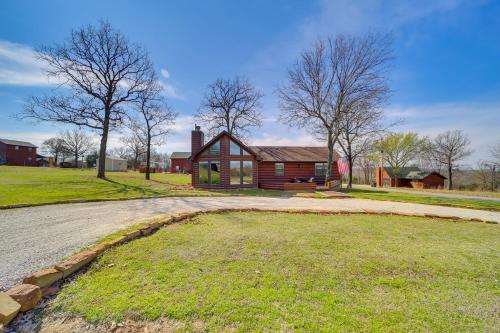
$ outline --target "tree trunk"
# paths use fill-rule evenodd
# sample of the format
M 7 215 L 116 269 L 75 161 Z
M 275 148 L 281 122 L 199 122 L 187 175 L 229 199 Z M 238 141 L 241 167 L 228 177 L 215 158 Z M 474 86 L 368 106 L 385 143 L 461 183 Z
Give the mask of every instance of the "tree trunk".
M 57 167 L 58 161 L 58 153 L 55 153 L 54 156 L 54 161 L 55 167 Z
M 452 167 L 450 162 L 448 165 L 448 190 L 451 190 L 452 188 Z
M 347 187 L 350 189 L 352 189 L 352 185 L 353 171 L 352 164 L 353 166 L 353 161 L 350 148 L 349 150 L 348 148 L 349 153 L 347 159 L 348 157 L 349 169 L 348 178 L 348 182 Z
M 398 178 L 396 174 L 395 176 L 395 182 L 394 187 L 396 187 L 397 189 L 398 185 Z
M 78 168 L 78 150 L 75 150 L 74 161 L 74 168 Z
M 147 143 L 147 148 L 146 165 L 146 177 L 145 175 L 146 180 L 150 180 L 150 154 L 151 138 L 148 132 Z
M 106 152 L 108 135 L 109 129 L 109 125 L 110 111 L 109 107 L 105 107 L 105 118 L 104 120 L 100 146 L 99 157 L 98 172 L 97 177 L 103 179 L 105 179 L 105 172 Z
M 325 178 L 325 182 L 333 180 L 332 179 L 332 168 L 333 162 L 334 144 L 332 135 L 333 134 L 329 132 L 327 141 L 328 147 L 328 166 L 326 172 Z

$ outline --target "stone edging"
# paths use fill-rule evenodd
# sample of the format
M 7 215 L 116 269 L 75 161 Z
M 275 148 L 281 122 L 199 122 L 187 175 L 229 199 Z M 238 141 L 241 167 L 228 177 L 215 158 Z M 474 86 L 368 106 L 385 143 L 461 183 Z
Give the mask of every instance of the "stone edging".
M 12 288 L 4 293 L 0 292 L 0 332 L 2 332 L 2 325 L 6 325 L 16 317 L 19 312 L 24 312 L 32 309 L 36 306 L 43 296 L 54 295 L 58 291 L 53 289 L 53 284 L 65 278 L 82 269 L 101 255 L 104 251 L 135 239 L 150 235 L 163 226 L 187 220 L 202 214 L 210 213 L 243 212 L 270 212 L 283 213 L 333 215 L 346 214 L 358 214 L 408 216 L 446 219 L 489 223 L 494 224 L 499 223 L 474 218 L 465 220 L 455 216 L 443 216 L 431 214 L 411 214 L 393 213 L 365 210 L 356 211 L 332 210 L 294 209 L 267 209 L 251 208 L 249 209 L 217 209 L 175 214 L 162 220 L 151 222 L 112 240 L 95 245 L 89 249 L 78 253 L 68 258 L 52 267 L 35 272 L 23 279 L 23 283 Z

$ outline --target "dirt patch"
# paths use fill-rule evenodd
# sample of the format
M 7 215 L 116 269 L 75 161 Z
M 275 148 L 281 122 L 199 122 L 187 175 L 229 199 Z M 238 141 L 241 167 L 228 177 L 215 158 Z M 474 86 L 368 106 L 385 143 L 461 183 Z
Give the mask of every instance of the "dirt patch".
M 187 326 L 185 323 L 175 322 L 170 320 L 160 319 L 154 322 L 138 321 L 133 321 L 129 320 L 119 323 L 113 323 L 105 325 L 91 324 L 80 318 L 65 318 L 49 317 L 44 319 L 39 331 L 41 333 L 50 333 L 54 332 L 63 333 L 85 332 L 92 333 L 103 333 L 107 332 L 122 333 L 146 333 L 153 332 L 166 333 L 175 332 Z M 188 326 L 190 331 L 200 332 L 204 331 L 205 325 L 200 322 L 195 322 Z

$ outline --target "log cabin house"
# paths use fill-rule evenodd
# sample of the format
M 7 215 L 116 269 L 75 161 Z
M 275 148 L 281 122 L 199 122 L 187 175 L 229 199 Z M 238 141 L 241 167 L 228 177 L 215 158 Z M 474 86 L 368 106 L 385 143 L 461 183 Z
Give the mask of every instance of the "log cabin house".
M 396 178 L 396 173 L 393 167 L 379 167 L 376 171 L 376 179 L 377 187 L 400 187 L 423 189 L 440 189 L 444 187 L 444 183 L 445 177 L 437 172 L 433 171 L 430 172 L 424 171 L 417 167 L 410 167 L 400 168 L 400 169 Z M 397 177 L 397 186 L 396 185 L 396 179 Z
M 325 182 L 325 176 L 327 168 L 328 151 L 326 147 L 257 146 L 248 146 L 225 131 L 222 132 L 205 144 L 204 135 L 198 125 L 192 132 L 192 140 L 191 144 L 192 152 L 190 159 L 192 166 L 192 185 L 197 188 L 218 189 L 256 188 L 279 190 L 315 190 L 319 186 L 323 186 Z M 333 179 L 338 181 L 340 177 L 337 166 L 338 155 L 334 154 L 334 161 L 331 166 Z

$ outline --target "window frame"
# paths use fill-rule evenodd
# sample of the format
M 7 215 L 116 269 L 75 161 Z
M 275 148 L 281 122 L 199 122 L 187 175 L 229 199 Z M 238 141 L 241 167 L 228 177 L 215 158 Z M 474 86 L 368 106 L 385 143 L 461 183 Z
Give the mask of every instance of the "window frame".
M 213 143 L 202 152 L 201 153 L 200 155 L 203 156 L 220 156 L 221 154 L 221 139 L 219 139 Z M 218 152 L 213 153 L 212 148 L 217 145 L 218 145 Z
M 315 170 L 315 176 L 318 177 L 322 177 L 326 176 L 326 175 L 328 168 L 328 163 L 326 162 L 315 162 L 315 166 L 314 164 Z M 318 166 L 321 165 L 322 174 L 319 174 L 318 171 Z
M 241 185 L 242 183 L 242 161 L 238 160 L 231 160 L 229 161 L 230 169 L 230 185 Z M 233 169 L 233 164 L 235 164 L 237 163 L 239 164 L 238 173 L 238 183 L 233 183 L 231 173 Z
M 198 184 L 203 185 L 210 185 L 210 161 L 206 160 L 208 161 L 199 161 L 198 164 Z M 201 168 L 202 170 L 201 164 L 204 163 L 202 164 L 206 163 L 207 165 L 206 169 L 207 171 L 207 182 L 201 182 Z
M 285 163 L 283 162 L 275 162 L 274 165 L 274 175 L 277 176 L 285 176 Z M 277 168 L 278 165 L 280 165 L 282 166 L 281 169 Z M 280 170 L 280 172 L 277 171 Z
M 243 146 L 236 142 L 232 139 L 229 139 L 229 156 L 249 156 L 251 155 L 247 150 L 243 148 Z M 234 153 L 233 154 L 233 149 L 230 148 L 233 146 L 237 146 L 239 151 L 240 152 Z
M 254 167 L 253 162 L 254 161 L 246 160 L 242 160 L 241 162 L 240 171 L 241 185 L 252 185 L 254 181 L 253 172 Z M 245 179 L 244 168 L 245 163 L 250 163 L 250 169 L 251 167 L 250 176 L 250 182 L 245 182 Z
M 222 173 L 221 164 L 222 164 L 220 159 L 213 159 L 211 160 L 202 160 L 198 161 L 198 184 L 201 185 L 206 185 L 210 186 L 215 185 L 221 185 L 223 181 L 223 177 Z M 218 183 L 212 183 L 212 163 L 218 163 L 219 167 L 219 174 L 220 174 Z M 201 164 L 206 162 L 208 166 L 207 169 L 208 174 L 207 175 L 207 182 L 200 182 L 201 170 Z

